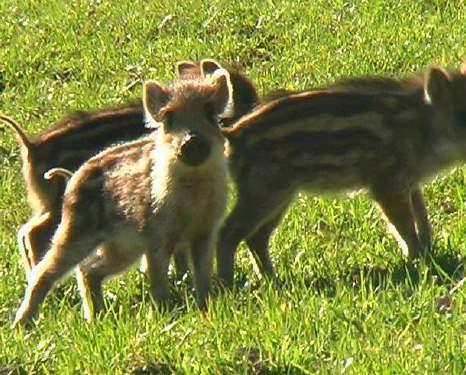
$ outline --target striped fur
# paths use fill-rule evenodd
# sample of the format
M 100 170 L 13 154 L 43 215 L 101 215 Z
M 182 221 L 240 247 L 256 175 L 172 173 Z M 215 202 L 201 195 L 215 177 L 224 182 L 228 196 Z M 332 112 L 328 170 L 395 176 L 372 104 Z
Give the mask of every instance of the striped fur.
M 240 241 L 246 241 L 264 274 L 274 276 L 268 250 L 269 237 L 281 219 L 297 191 L 304 189 L 318 194 L 367 189 L 396 229 L 410 257 L 416 257 L 431 247 L 431 230 L 420 186 L 421 182 L 448 167 L 466 159 L 466 116 L 462 117 L 466 110 L 466 77 L 463 69 L 449 73 L 439 68 L 431 68 L 424 79 L 417 76 L 403 80 L 372 78 L 355 79 L 339 82 L 332 86 L 318 90 L 275 95 L 275 99 L 263 105 L 241 119 L 230 128 L 222 131 L 230 143 L 229 158 L 231 171 L 238 190 L 238 201 L 223 226 L 217 255 L 219 275 L 227 285 L 232 285 L 233 277 L 234 254 Z
M 86 112 L 78 112 L 65 118 L 43 133 L 33 137 L 28 136 L 18 124 L 7 116 L 0 115 L 0 119 L 15 131 L 21 148 L 23 176 L 33 216 L 18 232 L 18 244 L 24 260 L 27 273 L 40 260 L 48 247 L 50 239 L 59 221 L 63 194 L 66 182 L 62 179 L 46 180 L 43 174 L 54 168 L 61 167 L 73 172 L 79 168 L 85 161 L 102 150 L 114 144 L 134 140 L 151 132 L 145 125 L 145 118 L 142 104 L 139 100 L 118 107 Z M 234 91 L 233 96 L 234 116 L 221 119 L 222 126 L 227 126 L 258 104 L 258 96 L 254 86 L 248 78 L 235 69 L 228 69 Z M 177 73 L 180 79 L 196 78 L 203 74 L 210 74 L 221 66 L 214 60 L 207 59 L 197 63 L 188 61 L 177 64 Z M 186 262 L 180 257 L 177 261 L 177 267 L 182 274 L 186 268 Z
M 83 298 L 88 313 L 95 312 L 103 307 L 101 285 L 104 279 L 123 271 L 143 254 L 147 257 L 152 297 L 158 302 L 165 302 L 169 294 L 167 276 L 169 260 L 177 249 L 189 249 L 193 264 L 198 306 L 206 309 L 209 287 L 212 249 L 225 210 L 227 194 L 226 161 L 224 155 L 224 142 L 217 117 L 225 111 L 231 101 L 232 93 L 228 72 L 222 69 L 211 78 L 179 81 L 172 86 L 166 87 L 151 81 L 144 84 L 144 108 L 150 119 L 161 123 L 160 127 L 147 137 L 125 144 L 108 148 L 83 164 L 73 175 L 67 185 L 63 202 L 62 216 L 49 251 L 29 275 L 25 297 L 16 315 L 15 324 L 27 324 L 38 310 L 41 303 L 57 281 L 78 265 L 80 270 Z

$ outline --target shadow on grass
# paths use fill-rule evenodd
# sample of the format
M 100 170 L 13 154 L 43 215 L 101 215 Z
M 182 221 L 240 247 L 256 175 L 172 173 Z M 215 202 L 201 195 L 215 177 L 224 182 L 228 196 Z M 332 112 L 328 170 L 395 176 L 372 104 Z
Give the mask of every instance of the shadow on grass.
M 150 364 L 141 366 L 134 369 L 129 372 L 129 375 L 167 375 L 178 374 L 178 373 L 174 368 L 169 365 L 165 363 L 152 363 Z
M 144 301 L 153 304 L 161 313 L 180 313 L 178 314 L 186 313 L 189 309 L 187 298 L 193 298 L 194 300 L 195 293 L 193 285 L 193 280 L 189 274 L 186 274 L 182 277 L 174 275 L 170 275 L 169 280 L 169 300 L 162 304 L 155 303 L 150 294 L 150 284 L 146 277 L 141 278 L 140 280 L 138 289 L 140 292 L 134 295 L 131 299 L 131 306 L 137 306 Z
M 236 361 L 229 363 L 218 364 L 220 368 L 218 373 L 227 374 L 246 373 L 252 375 L 275 375 L 288 374 L 293 375 L 310 374 L 306 371 L 295 365 L 281 365 L 283 366 L 269 365 L 267 360 L 261 360 L 258 356 L 258 349 L 242 348 L 238 350 Z M 187 374 L 188 372 L 181 371 L 165 363 L 152 363 L 140 366 L 133 369 L 129 372 L 129 375 L 174 375 Z
M 353 287 L 358 288 L 364 283 L 374 289 L 386 288 L 390 286 L 402 284 L 409 284 L 413 287 L 417 286 L 423 278 L 427 277 L 435 280 L 437 285 L 451 286 L 464 276 L 464 261 L 459 255 L 451 253 L 440 254 L 429 256 L 424 259 L 417 262 L 403 262 L 389 268 L 375 267 L 366 267 L 352 270 L 345 278 Z
M 465 269 L 464 261 L 459 254 L 450 253 L 435 254 L 415 262 L 403 261 L 397 264 L 385 267 L 371 266 L 356 267 L 340 274 L 340 275 L 305 277 L 292 273 L 288 273 L 283 280 L 278 282 L 279 288 L 288 289 L 299 280 L 306 288 L 315 290 L 319 294 L 329 297 L 334 297 L 336 293 L 336 288 L 338 283 L 345 283 L 354 288 L 369 287 L 375 290 L 388 288 L 396 285 L 405 284 L 411 285 L 414 289 L 420 282 L 424 278 L 434 279 L 436 284 L 451 287 L 464 277 Z
M 271 364 L 266 358 L 262 358 L 265 354 L 258 348 L 239 348 L 236 353 L 236 362 L 228 367 L 242 369 L 246 366 L 247 374 L 254 375 L 267 375 L 290 374 L 297 375 L 304 374 L 308 374 L 310 373 L 295 365 L 289 364 L 283 365 Z M 238 371 L 239 373 L 243 373 L 243 371 Z
M 138 279 L 136 288 L 131 288 L 131 295 L 129 301 L 130 310 L 136 312 L 142 303 L 146 303 L 152 304 L 163 313 L 186 313 L 189 309 L 187 302 L 186 297 L 194 299 L 195 292 L 192 285 L 192 281 L 190 276 L 186 276 L 179 278 L 171 275 L 169 284 L 170 292 L 170 298 L 165 304 L 158 306 L 152 299 L 150 295 L 150 288 L 149 283 L 146 277 L 140 277 L 137 275 Z M 55 303 L 64 303 L 66 306 L 80 310 L 82 306 L 82 300 L 77 286 L 75 282 L 56 285 L 51 294 L 50 298 L 55 300 Z M 104 283 L 103 287 L 104 295 L 105 311 L 114 310 L 118 310 L 118 306 L 127 304 L 128 294 L 125 294 L 125 288 L 121 287 L 117 290 Z M 122 285 L 126 285 L 124 280 L 122 280 Z M 106 316 L 104 311 L 103 316 Z

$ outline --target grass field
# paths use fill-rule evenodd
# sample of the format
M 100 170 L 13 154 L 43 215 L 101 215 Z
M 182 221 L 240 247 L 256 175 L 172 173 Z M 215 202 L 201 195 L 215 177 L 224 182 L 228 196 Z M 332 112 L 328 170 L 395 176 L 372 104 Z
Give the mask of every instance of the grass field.
M 435 246 L 432 262 L 415 265 L 406 264 L 373 203 L 363 195 L 348 199 L 299 195 L 271 242 L 272 253 L 281 282 L 280 289 L 258 278 L 245 247 L 239 251 L 236 279 L 237 291 L 215 297 L 206 316 L 197 311 L 188 282 L 179 282 L 171 291 L 180 308 L 162 314 L 152 306 L 144 277 L 134 270 L 108 283 L 105 291 L 110 312 L 91 325 L 84 322 L 73 276 L 61 284 L 43 304 L 37 327 L 30 332 L 9 327 L 22 297 L 26 283 L 16 244 L 16 229 L 28 219 L 29 211 L 21 178 L 18 146 L 9 130 L 0 130 L 0 374 L 340 374 L 466 374 L 466 287 L 458 284 L 464 276 L 466 169 L 458 167 L 426 185 L 426 196 L 434 230 Z M 459 1 L 364 0 L 266 1 L 113 1 L 5 0 L 0 2 L 0 110 L 14 117 L 32 133 L 42 131 L 70 110 L 96 108 L 140 95 L 143 80 L 153 77 L 165 82 L 173 78 L 173 65 L 176 60 L 213 57 L 221 61 L 241 64 L 263 93 L 276 88 L 302 88 L 323 85 L 337 78 L 366 74 L 400 75 L 422 70 L 431 62 L 455 68 L 466 54 L 466 3 Z

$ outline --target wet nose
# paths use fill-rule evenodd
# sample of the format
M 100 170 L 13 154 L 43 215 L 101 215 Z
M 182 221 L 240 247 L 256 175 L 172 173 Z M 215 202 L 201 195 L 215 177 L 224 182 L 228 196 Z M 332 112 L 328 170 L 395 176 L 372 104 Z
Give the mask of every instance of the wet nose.
M 188 165 L 193 166 L 197 166 L 203 163 L 209 156 L 211 147 L 208 139 L 204 136 L 196 132 L 191 131 L 186 134 L 181 145 L 180 152 L 180 157 L 183 162 Z

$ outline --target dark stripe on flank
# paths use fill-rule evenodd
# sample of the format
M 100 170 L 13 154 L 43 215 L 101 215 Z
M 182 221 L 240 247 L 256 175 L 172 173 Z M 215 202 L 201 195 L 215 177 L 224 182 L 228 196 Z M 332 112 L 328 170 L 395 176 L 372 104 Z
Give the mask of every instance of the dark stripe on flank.
M 132 126 L 139 126 L 144 127 L 144 113 L 142 105 L 133 105 L 112 111 L 98 112 L 90 112 L 78 113 L 67 118 L 60 122 L 54 127 L 35 137 L 34 143 L 44 143 L 59 142 L 64 138 L 69 138 L 78 137 L 88 133 L 92 134 L 97 133 L 102 127 L 107 133 L 112 129 L 122 128 Z
M 281 98 L 264 105 L 240 120 L 230 129 L 223 132 L 227 138 L 234 142 L 239 138 L 265 133 L 271 129 L 287 125 L 294 122 L 308 122 L 308 127 L 312 128 L 312 117 L 327 115 L 339 118 L 353 116 L 371 112 L 384 114 L 393 112 L 393 107 L 387 107 L 385 100 L 389 98 L 397 103 L 397 109 L 412 108 L 414 103 L 411 97 L 404 95 L 387 94 L 373 95 L 347 91 L 341 92 L 328 90 L 305 93 Z
M 253 154 L 258 158 L 264 157 L 274 159 L 274 154 L 280 154 L 287 153 L 283 161 L 290 160 L 307 155 L 312 156 L 317 156 L 332 155 L 344 157 L 346 153 L 356 150 L 376 151 L 381 152 L 380 148 L 384 146 L 380 139 L 372 133 L 361 129 L 352 129 L 345 129 L 334 132 L 299 132 L 293 133 L 285 137 L 271 140 L 263 139 L 259 141 L 247 149 L 248 154 Z
M 54 153 L 58 153 L 63 151 L 70 152 L 81 152 L 87 150 L 102 150 L 109 146 L 125 141 L 133 141 L 154 131 L 145 127 L 142 119 L 138 118 L 130 121 L 123 121 L 95 124 L 95 128 L 80 129 L 80 131 L 75 131 L 68 134 L 63 134 L 43 144 L 43 149 L 47 149 Z M 88 158 L 92 155 L 88 155 Z

